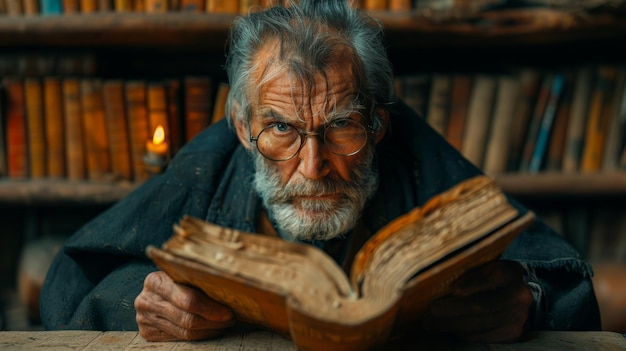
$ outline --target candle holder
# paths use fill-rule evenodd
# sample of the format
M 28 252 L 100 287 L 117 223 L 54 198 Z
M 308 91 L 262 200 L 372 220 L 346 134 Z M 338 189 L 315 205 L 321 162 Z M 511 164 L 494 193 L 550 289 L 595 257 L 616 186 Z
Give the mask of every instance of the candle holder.
M 169 159 L 166 155 L 158 153 L 148 150 L 144 156 L 143 161 L 146 167 L 146 171 L 151 174 L 160 174 L 165 168 L 169 164 Z

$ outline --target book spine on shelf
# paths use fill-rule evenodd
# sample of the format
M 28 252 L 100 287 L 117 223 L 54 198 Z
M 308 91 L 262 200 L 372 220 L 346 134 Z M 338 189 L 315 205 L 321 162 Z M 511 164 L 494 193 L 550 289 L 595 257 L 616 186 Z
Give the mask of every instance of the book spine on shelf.
M 236 14 L 240 13 L 240 0 L 206 0 L 205 6 L 203 8 L 209 13 L 225 13 Z
M 495 76 L 484 74 L 478 74 L 475 78 L 471 93 L 466 124 L 466 129 L 462 146 L 462 152 L 472 163 L 478 167 L 482 167 L 489 130 L 489 126 L 491 122 L 495 94 L 497 85 L 497 81 Z
M 3 86 L 6 96 L 5 102 L 6 104 L 6 132 L 7 138 L 6 142 L 7 156 L 7 169 L 8 177 L 13 178 L 25 178 L 29 176 L 28 167 L 28 152 L 26 122 L 24 94 L 24 85 L 21 78 L 3 77 Z
M 6 11 L 7 15 L 12 16 L 20 16 L 24 14 L 24 11 L 23 4 L 22 0 L 5 0 L 6 7 Z
M 185 119 L 185 142 L 189 141 L 210 124 L 212 109 L 212 82 L 210 77 L 194 76 L 189 76 L 184 78 Z
M 81 80 L 81 102 L 85 140 L 85 144 L 87 172 L 87 178 L 90 180 L 104 180 L 111 170 L 109 146 L 104 109 L 101 80 L 94 78 L 86 78 Z
M 41 10 L 41 15 L 60 15 L 63 13 L 62 0 L 41 0 L 40 6 Z
M 53 178 L 61 178 L 65 177 L 65 150 L 64 146 L 65 136 L 65 128 L 63 118 L 63 100 L 61 80 L 59 78 L 50 76 L 44 78 L 43 86 L 44 94 L 45 118 L 46 139 L 47 159 L 47 176 Z
M 170 156 L 174 156 L 182 148 L 184 141 L 182 117 L 181 116 L 181 95 L 180 97 L 181 89 L 181 85 L 179 80 L 175 79 L 172 79 L 167 82 L 167 99 L 169 135 L 171 148 L 170 149 Z
M 80 86 L 80 82 L 78 78 L 64 78 L 63 83 L 64 115 L 64 120 L 66 136 L 66 147 L 67 177 L 71 180 L 82 180 L 86 179 L 86 166 L 82 114 L 81 107 Z
M 545 169 L 548 171 L 561 171 L 562 167 L 562 162 L 565 145 L 567 126 L 569 122 L 569 118 L 571 111 L 573 88 L 573 72 L 569 71 L 564 74 L 564 85 L 561 99 L 558 105 L 557 109 L 547 152 Z
M 125 102 L 124 83 L 120 80 L 106 80 L 103 84 L 103 96 L 107 129 L 107 133 L 109 140 L 111 159 L 111 168 L 113 177 L 117 179 L 132 180 L 131 155 L 129 140 L 129 126 L 127 120 Z
M 131 155 L 131 162 L 133 173 L 133 179 L 136 181 L 144 181 L 148 179 L 149 175 L 143 159 L 146 152 L 146 144 L 150 137 L 149 132 L 149 124 L 147 108 L 146 83 L 142 80 L 126 81 L 125 92 L 125 99 L 129 130 L 129 134 Z
M 462 151 L 462 146 L 468 107 L 470 94 L 472 83 L 472 76 L 469 74 L 455 74 L 452 79 L 450 107 L 448 119 L 446 126 L 446 132 L 445 136 L 447 141 L 459 151 Z
M 591 67 L 582 67 L 577 69 L 574 79 L 571 112 L 567 127 L 565 145 L 561 168 L 562 172 L 569 173 L 578 172 L 580 168 L 580 162 L 582 155 L 584 143 L 584 131 L 587 119 L 590 99 L 593 82 L 594 72 Z
M 543 77 L 531 118 L 530 117 L 528 129 L 526 134 L 519 167 L 518 171 L 523 172 L 527 172 L 529 168 L 541 126 L 541 122 L 545 112 L 550 96 L 551 87 L 552 87 L 553 74 L 547 72 Z
M 30 177 L 34 179 L 46 177 L 45 140 L 45 131 L 44 126 L 42 86 L 39 78 L 25 78 L 24 83 L 26 118 L 27 132 L 28 154 Z
M 83 13 L 92 13 L 97 12 L 99 11 L 98 4 L 99 3 L 94 0 L 80 0 L 79 6 L 80 8 L 80 12 Z
M 167 0 L 146 0 L 145 7 L 145 12 L 150 13 L 164 13 L 168 12 L 169 9 Z
M 205 0 L 181 0 L 180 3 L 180 10 L 182 11 L 193 12 L 197 12 L 201 13 L 205 12 L 206 8 L 205 4 Z M 234 0 L 230 0 L 230 2 L 232 2 L 236 3 L 238 1 Z
M 66 14 L 76 14 L 80 13 L 80 4 L 79 0 L 62 0 L 62 5 L 63 13 Z
M 430 126 L 441 135 L 445 135 L 445 128 L 449 111 L 451 91 L 451 77 L 450 75 L 438 73 L 433 75 L 427 110 L 426 119 Z
M 27 15 L 39 15 L 40 13 L 40 5 L 39 0 L 23 0 L 23 6 L 24 14 Z
M 213 104 L 214 106 L 210 125 L 218 122 L 225 117 L 225 107 L 228 96 L 230 89 L 230 85 L 225 82 L 220 82 L 217 89 L 217 93 Z

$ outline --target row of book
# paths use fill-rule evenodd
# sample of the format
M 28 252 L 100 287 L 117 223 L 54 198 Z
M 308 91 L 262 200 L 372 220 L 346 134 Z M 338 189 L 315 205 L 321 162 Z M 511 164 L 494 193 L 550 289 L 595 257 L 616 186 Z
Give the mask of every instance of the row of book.
M 514 72 L 486 73 L 434 73 L 407 75 L 397 78 L 397 91 L 414 108 L 443 136 L 473 163 L 491 175 L 507 172 L 598 172 L 626 168 L 625 130 L 626 126 L 626 68 L 612 63 L 564 68 L 560 70 L 544 70 L 536 68 L 522 68 Z
M 110 181 L 117 180 L 144 181 L 154 172 L 150 164 L 146 164 L 146 158 L 156 130 L 162 127 L 160 154 L 164 161 L 171 158 L 185 143 L 210 124 L 222 118 L 225 97 L 229 86 L 215 82 L 209 76 L 189 76 L 176 79 L 154 81 L 61 77 L 49 76 L 40 78 L 3 77 L 1 83 L 2 98 L 0 108 L 2 120 L 0 138 L 0 174 L 12 179 L 28 178 L 32 179 L 51 178 L 77 180 Z M 220 99 L 222 103 L 214 103 L 214 99 Z
M 0 13 L 12 16 L 29 15 L 54 15 L 105 12 L 131 12 L 162 13 L 176 11 L 187 11 L 207 13 L 218 13 L 245 14 L 249 12 L 284 3 L 288 0 L 0 0 Z M 464 0 L 447 1 L 435 0 L 349 0 L 352 6 L 368 10 L 403 11 L 421 10 L 426 11 L 445 11 L 454 10 L 467 11 L 499 2 L 495 0 L 468 1 Z

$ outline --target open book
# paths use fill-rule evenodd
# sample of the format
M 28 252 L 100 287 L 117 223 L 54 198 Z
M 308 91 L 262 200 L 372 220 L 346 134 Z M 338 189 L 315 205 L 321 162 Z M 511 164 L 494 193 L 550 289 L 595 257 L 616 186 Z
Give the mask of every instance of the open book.
M 314 246 L 289 242 L 276 237 L 247 233 L 214 225 L 191 217 L 185 217 L 174 229 L 174 235 L 160 249 L 153 246 L 147 248 L 147 255 L 176 281 L 198 287 L 210 297 L 231 307 L 239 320 L 259 325 L 291 337 L 299 349 L 314 350 L 353 350 L 366 349 L 385 342 L 394 329 L 416 322 L 431 300 L 446 294 L 451 283 L 468 269 L 497 258 L 515 237 L 535 219 L 532 211 L 520 216 L 491 178 L 480 176 L 465 181 L 431 199 L 424 205 L 394 220 L 370 238 L 356 255 L 349 279 L 335 261 Z

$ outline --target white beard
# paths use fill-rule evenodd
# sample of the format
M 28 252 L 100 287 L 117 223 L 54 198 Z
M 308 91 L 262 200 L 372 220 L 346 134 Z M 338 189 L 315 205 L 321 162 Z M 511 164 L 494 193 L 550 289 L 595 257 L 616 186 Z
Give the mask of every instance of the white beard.
M 347 182 L 343 180 L 325 179 L 317 181 L 311 180 L 306 180 L 293 183 L 281 184 L 280 175 L 274 164 L 257 152 L 254 153 L 256 171 L 254 185 L 271 217 L 275 222 L 280 232 L 292 240 L 329 240 L 345 234 L 354 228 L 368 199 L 372 197 L 378 186 L 378 171 L 372 167 L 374 155 L 373 148 L 368 148 L 362 151 L 367 153 L 363 161 L 359 163 L 351 173 L 351 181 Z M 300 196 L 311 196 L 325 193 L 338 193 L 343 195 L 339 201 L 324 199 L 294 199 Z

